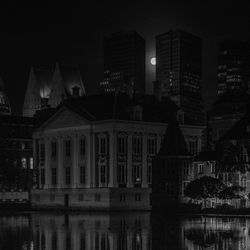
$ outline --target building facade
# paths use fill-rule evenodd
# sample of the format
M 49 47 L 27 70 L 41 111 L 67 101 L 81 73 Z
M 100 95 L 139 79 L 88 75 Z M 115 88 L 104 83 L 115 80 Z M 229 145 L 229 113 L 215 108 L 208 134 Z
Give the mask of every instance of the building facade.
M 33 190 L 31 195 L 32 205 L 36 207 L 56 206 L 87 209 L 126 209 L 151 210 L 151 205 L 152 165 L 153 159 L 159 150 L 166 127 L 166 110 L 162 110 L 165 116 L 159 113 L 159 117 L 151 117 L 151 121 L 146 119 L 152 107 L 145 104 L 137 105 L 133 101 L 133 106 L 127 105 L 123 111 L 123 106 L 126 100 L 121 97 L 116 100 L 116 95 L 107 96 L 88 97 L 79 99 L 78 106 L 71 102 L 67 103 L 53 116 L 33 134 L 35 164 L 37 169 L 39 178 L 37 188 Z M 190 151 L 196 150 L 197 152 L 201 150 L 202 127 L 183 126 L 183 132 L 187 141 L 190 141 Z M 93 98 L 101 103 L 109 113 L 104 119 L 103 115 L 91 105 Z M 115 107 L 117 116 L 113 116 Z M 109 107 L 108 100 L 113 108 Z
M 82 96 L 86 94 L 85 89 L 80 73 L 76 68 L 61 66 L 57 63 L 54 68 L 35 68 L 31 67 L 29 78 L 26 90 L 24 102 L 23 107 L 23 116 L 27 116 L 30 117 L 34 116 L 37 111 L 50 107 L 51 108 L 55 108 L 65 99 L 77 97 Z
M 161 92 L 162 96 L 169 96 L 180 108 L 182 112 L 182 118 L 180 117 L 179 121 L 186 124 L 205 124 L 205 114 L 203 109 L 201 84 L 202 78 L 202 42 L 200 38 L 182 31 L 176 30 L 178 31 L 172 31 L 156 36 L 156 80 L 154 88 Z
M 249 66 L 249 46 L 246 42 L 236 41 L 225 41 L 220 43 L 219 47 L 218 58 L 218 96 L 232 91 L 245 93 L 248 89 L 249 75 L 248 64 Z
M 145 41 L 138 33 L 134 32 L 121 32 L 119 33 L 112 34 L 104 39 L 104 80 L 100 84 L 100 88 L 106 92 L 117 90 L 124 90 L 124 85 L 132 86 L 136 93 L 144 93 L 145 91 Z M 107 78 L 107 71 L 108 73 L 109 76 Z

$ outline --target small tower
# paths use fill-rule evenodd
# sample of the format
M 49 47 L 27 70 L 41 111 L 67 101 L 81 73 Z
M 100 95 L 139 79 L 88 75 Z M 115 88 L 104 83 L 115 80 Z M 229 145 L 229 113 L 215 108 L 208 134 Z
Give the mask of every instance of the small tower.
M 4 83 L 1 77 L 0 78 L 0 114 L 11 115 L 11 109 L 8 97 L 7 96 L 4 89 Z
M 191 156 L 188 152 L 185 140 L 176 118 L 173 118 L 169 123 L 161 145 L 161 147 L 153 163 L 152 203 L 153 210 L 161 210 L 176 207 L 183 201 L 184 195 L 183 196 L 185 185 L 188 180 L 184 179 L 187 177 L 182 173 L 186 171 L 191 175 L 190 162 Z M 192 175 L 188 176 L 188 178 L 192 178 Z

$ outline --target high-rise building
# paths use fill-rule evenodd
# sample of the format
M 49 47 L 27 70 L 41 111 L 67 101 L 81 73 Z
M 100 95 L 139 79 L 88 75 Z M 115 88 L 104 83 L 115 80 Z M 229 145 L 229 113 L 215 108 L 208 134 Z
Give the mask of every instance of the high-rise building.
M 219 47 L 218 64 L 218 95 L 220 95 L 230 91 L 244 92 L 248 90 L 249 73 L 248 66 L 247 68 L 248 62 L 248 45 L 246 42 L 238 41 L 225 41 L 220 43 Z
M 135 92 L 143 93 L 145 90 L 145 41 L 138 33 L 134 32 L 129 32 L 125 33 L 116 33 L 109 36 L 105 38 L 104 43 L 104 80 L 100 83 L 100 87 L 106 92 L 117 90 L 124 90 L 124 85 L 128 85 L 132 86 Z
M 161 92 L 161 95 L 168 96 L 178 105 L 180 109 L 179 122 L 187 124 L 204 124 L 205 116 L 202 103 L 202 92 L 201 88 L 202 68 L 202 42 L 200 38 L 182 31 L 176 30 L 177 31 L 172 31 L 156 36 L 156 76 L 155 89 Z

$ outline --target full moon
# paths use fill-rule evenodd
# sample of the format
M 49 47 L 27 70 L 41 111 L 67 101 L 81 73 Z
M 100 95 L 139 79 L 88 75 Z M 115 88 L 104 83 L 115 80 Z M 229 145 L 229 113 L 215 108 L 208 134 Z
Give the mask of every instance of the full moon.
M 156 58 L 154 57 L 152 59 L 151 57 L 150 63 L 151 61 L 151 65 L 156 65 Z

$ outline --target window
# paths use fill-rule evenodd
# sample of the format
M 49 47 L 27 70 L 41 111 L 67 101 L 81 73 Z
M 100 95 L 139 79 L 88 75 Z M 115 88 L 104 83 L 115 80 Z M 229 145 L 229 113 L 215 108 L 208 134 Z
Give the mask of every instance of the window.
M 71 154 L 71 142 L 72 141 L 68 140 L 66 141 L 65 142 L 65 153 L 67 157 L 68 155 L 68 158 Z
M 84 138 L 83 138 L 81 139 L 80 140 L 80 154 L 81 156 L 85 156 L 85 152 L 86 148 L 85 147 L 85 143 L 86 143 Z
M 55 158 L 57 153 L 57 143 L 56 142 L 52 142 L 51 145 L 51 154 L 52 158 Z
M 45 169 L 43 168 L 42 167 L 40 171 L 41 177 L 41 185 L 44 185 L 45 183 Z
M 184 196 L 184 192 L 186 188 L 189 183 L 189 181 L 184 181 L 183 184 L 183 194 Z
M 83 194 L 79 194 L 78 197 L 78 201 L 83 201 L 84 199 L 84 198 Z
M 85 166 L 80 166 L 80 184 L 85 184 L 86 173 L 85 172 Z
M 120 194 L 120 201 L 125 201 L 126 199 L 126 194 Z
M 103 184 L 107 183 L 106 182 L 106 166 L 104 165 L 100 165 L 100 182 Z
M 133 182 L 136 184 L 140 184 L 141 182 L 141 164 L 134 164 L 133 167 L 133 174 L 132 172 L 133 176 Z
M 216 171 L 215 167 L 215 163 L 211 162 L 213 163 L 210 163 L 211 167 L 211 173 L 215 173 L 215 169 Z
M 86 237 L 84 233 L 82 233 L 80 237 L 80 250 L 86 250 L 86 238 L 85 240 Z
M 142 154 L 142 137 L 136 136 L 134 136 L 132 140 L 132 150 L 133 154 L 137 155 Z
M 152 182 L 152 163 L 150 162 L 148 162 L 147 169 L 147 180 L 148 184 L 151 184 Z
M 127 174 L 126 168 L 126 164 L 118 164 L 117 167 L 117 178 L 118 184 L 126 184 Z
M 107 142 L 106 137 L 103 136 L 99 138 L 99 154 L 106 154 L 107 152 Z
M 22 158 L 21 160 L 22 168 L 25 169 L 27 168 L 27 162 L 26 158 Z
M 203 174 L 203 166 L 205 166 L 201 163 L 199 163 L 198 166 L 198 174 Z
M 65 183 L 66 185 L 70 185 L 71 179 L 71 174 L 70 167 L 66 167 L 65 172 Z
M 31 157 L 29 158 L 30 164 L 30 169 L 33 169 L 34 168 L 34 164 L 33 157 Z
M 127 152 L 127 138 L 124 136 L 118 136 L 118 154 L 126 154 Z
M 55 195 L 54 194 L 50 194 L 50 201 L 53 202 L 55 201 Z
M 147 153 L 150 155 L 155 155 L 157 152 L 157 138 L 148 138 L 147 143 Z
M 183 174 L 186 175 L 190 175 L 190 167 L 188 162 L 184 162 L 183 170 Z
M 198 144 L 197 139 L 191 139 L 188 141 L 189 151 L 191 154 L 196 154 L 198 151 Z
M 136 193 L 135 196 L 135 201 L 141 201 L 141 194 Z
M 57 183 L 57 169 L 53 167 L 52 169 L 51 167 L 51 179 L 52 185 L 56 185 Z
M 40 145 L 40 158 L 41 164 L 43 164 L 45 157 L 45 145 L 46 144 L 42 143 Z
M 101 199 L 101 195 L 99 194 L 95 194 L 95 201 L 100 201 Z

